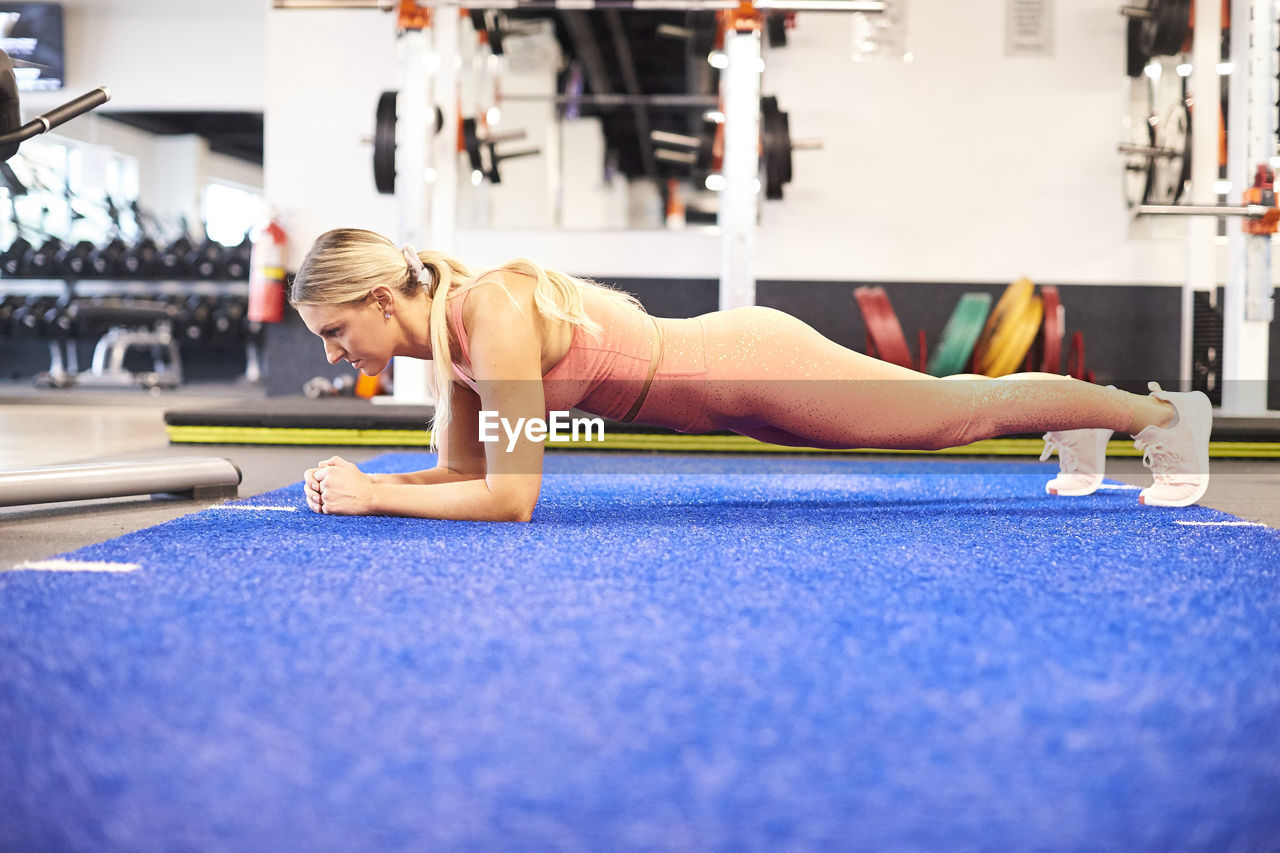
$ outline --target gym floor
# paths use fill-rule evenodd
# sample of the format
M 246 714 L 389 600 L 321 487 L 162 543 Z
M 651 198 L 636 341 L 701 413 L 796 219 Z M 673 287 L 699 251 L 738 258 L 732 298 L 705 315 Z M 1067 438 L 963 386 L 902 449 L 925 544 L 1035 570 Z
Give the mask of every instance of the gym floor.
M 385 447 L 349 447 L 213 445 L 170 445 L 165 431 L 164 411 L 238 404 L 261 397 L 247 386 L 204 385 L 152 396 L 133 391 L 47 391 L 16 384 L 0 385 L 0 470 L 75 463 L 188 456 L 218 456 L 230 459 L 244 474 L 238 495 L 248 497 L 298 482 L 305 468 L 335 453 L 358 463 L 393 450 Z M 0 570 L 24 561 L 44 559 L 203 509 L 216 501 L 141 496 L 23 507 L 0 507 Z M 1280 529 L 1280 460 L 1214 460 L 1212 482 L 1203 505 Z M 1115 458 L 1108 461 L 1108 478 L 1145 487 L 1151 479 L 1137 458 Z

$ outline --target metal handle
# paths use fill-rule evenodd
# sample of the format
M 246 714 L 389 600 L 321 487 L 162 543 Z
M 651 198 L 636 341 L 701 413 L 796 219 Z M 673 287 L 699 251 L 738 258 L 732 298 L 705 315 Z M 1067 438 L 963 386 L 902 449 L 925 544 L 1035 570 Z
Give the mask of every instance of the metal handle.
M 1136 209 L 1136 214 L 1175 215 L 1199 215 L 1261 217 L 1274 208 L 1263 205 L 1232 206 L 1228 205 L 1139 205 Z
M 0 136 L 0 148 L 17 145 L 94 109 L 110 100 L 110 90 L 104 85 L 76 98 L 36 118 L 14 130 Z

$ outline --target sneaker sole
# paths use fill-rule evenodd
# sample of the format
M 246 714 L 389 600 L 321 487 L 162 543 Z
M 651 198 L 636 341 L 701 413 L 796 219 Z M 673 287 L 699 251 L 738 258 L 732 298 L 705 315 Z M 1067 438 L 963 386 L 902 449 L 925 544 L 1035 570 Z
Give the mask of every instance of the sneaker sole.
M 1067 488 L 1055 487 L 1052 483 L 1046 484 L 1046 492 L 1051 495 L 1067 497 L 1072 497 L 1087 496 L 1093 494 L 1101 485 L 1105 476 L 1098 476 L 1096 481 L 1088 485 L 1074 488 Z
M 1183 507 L 1197 503 L 1207 491 L 1209 478 L 1208 442 L 1212 427 L 1212 406 L 1207 397 L 1201 392 L 1195 392 L 1187 396 L 1187 411 L 1178 410 L 1180 417 L 1192 417 L 1192 431 L 1197 447 L 1197 460 L 1199 467 L 1204 473 L 1198 488 L 1187 496 L 1176 500 L 1162 500 L 1149 494 L 1155 487 L 1144 490 L 1139 494 L 1139 503 L 1148 506 Z

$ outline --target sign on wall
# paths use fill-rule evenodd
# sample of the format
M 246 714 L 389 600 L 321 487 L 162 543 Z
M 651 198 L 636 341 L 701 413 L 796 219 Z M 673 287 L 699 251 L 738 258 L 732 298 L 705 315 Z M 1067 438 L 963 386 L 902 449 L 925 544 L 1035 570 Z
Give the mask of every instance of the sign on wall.
M 1006 56 L 1028 56 L 1051 57 L 1054 50 L 1053 0 L 1006 0 Z

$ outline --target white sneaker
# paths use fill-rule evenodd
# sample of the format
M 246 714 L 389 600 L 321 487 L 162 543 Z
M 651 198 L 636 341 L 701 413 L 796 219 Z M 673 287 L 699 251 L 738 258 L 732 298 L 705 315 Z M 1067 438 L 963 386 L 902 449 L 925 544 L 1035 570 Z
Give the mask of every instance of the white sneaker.
M 1068 496 L 1082 496 L 1092 494 L 1103 482 L 1107 444 L 1113 432 L 1109 429 L 1080 429 L 1048 432 L 1044 436 L 1045 446 L 1039 461 L 1047 461 L 1056 449 L 1058 453 L 1060 470 L 1059 475 L 1046 484 L 1046 492 L 1051 495 Z
M 1209 480 L 1208 447 L 1212 425 L 1212 407 L 1206 395 L 1199 391 L 1186 393 L 1166 392 L 1154 381 L 1148 384 L 1154 398 L 1173 404 L 1176 412 L 1174 424 L 1164 428 L 1149 426 L 1134 436 L 1136 447 L 1144 452 L 1143 463 L 1154 473 L 1154 485 L 1140 492 L 1139 502 L 1146 505 L 1179 507 L 1194 504 L 1205 494 Z

